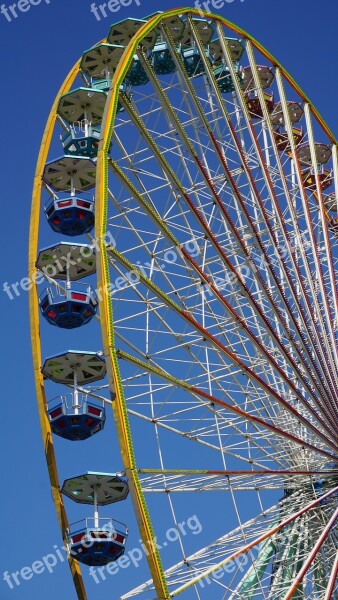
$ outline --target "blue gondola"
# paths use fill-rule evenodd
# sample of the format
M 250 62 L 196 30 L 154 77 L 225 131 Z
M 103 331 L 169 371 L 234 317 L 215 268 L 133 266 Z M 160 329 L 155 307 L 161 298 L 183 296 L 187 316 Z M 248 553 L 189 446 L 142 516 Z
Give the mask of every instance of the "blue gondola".
M 44 290 L 41 295 L 39 301 L 41 312 L 45 319 L 51 324 L 61 328 L 70 329 L 76 328 L 86 324 L 96 315 L 98 304 L 97 296 L 91 287 L 85 284 L 72 284 L 70 288 L 63 290 L 57 286 L 53 289 L 51 287 Z
M 69 195 L 59 198 L 50 197 L 46 203 L 44 208 L 48 223 L 55 232 L 70 236 L 75 236 L 84 234 L 90 232 L 94 226 L 94 200 L 92 197 L 79 194 L 74 196 Z

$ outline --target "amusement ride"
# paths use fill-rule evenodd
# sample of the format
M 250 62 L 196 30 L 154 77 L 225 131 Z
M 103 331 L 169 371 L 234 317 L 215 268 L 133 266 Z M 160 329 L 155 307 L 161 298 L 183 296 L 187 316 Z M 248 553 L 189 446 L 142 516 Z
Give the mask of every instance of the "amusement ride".
M 148 580 L 133 586 L 126 570 L 123 599 L 166 600 L 174 597 L 221 600 L 338 600 L 338 176 L 337 141 L 309 99 L 279 62 L 247 33 L 220 16 L 189 8 L 158 12 L 143 19 L 127 18 L 111 26 L 107 37 L 85 51 L 66 78 L 55 99 L 44 133 L 35 175 L 30 228 L 29 275 L 37 284 L 30 292 L 31 337 L 39 415 L 52 492 L 77 597 L 87 600 L 88 567 L 103 567 L 118 561 L 128 552 L 128 527 L 104 508 L 120 501 L 119 511 L 131 501 L 149 570 Z M 56 446 L 67 445 L 69 455 L 79 446 L 89 466 L 85 473 L 81 465 L 60 482 Z M 98 435 L 111 457 L 112 472 L 100 472 L 100 457 L 90 449 Z M 181 514 L 196 515 L 203 525 L 203 535 L 184 535 Z M 121 454 L 111 451 L 106 421 L 113 419 Z M 164 538 L 168 527 L 177 532 L 175 545 L 153 543 Z M 68 511 L 76 502 L 77 520 L 69 523 Z

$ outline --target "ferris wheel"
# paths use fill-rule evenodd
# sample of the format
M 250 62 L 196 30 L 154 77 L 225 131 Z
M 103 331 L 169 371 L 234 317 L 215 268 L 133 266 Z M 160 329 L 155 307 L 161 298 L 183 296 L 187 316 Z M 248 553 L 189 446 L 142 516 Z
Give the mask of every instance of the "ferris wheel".
M 308 98 L 278 62 L 251 36 L 221 17 L 188 8 L 153 14 L 143 20 L 128 18 L 112 26 L 106 39 L 84 52 L 56 96 L 41 145 L 34 186 L 30 235 L 30 277 L 38 283 L 44 277 L 45 290 L 34 287 L 30 293 L 32 348 L 41 427 L 54 500 L 78 599 L 85 600 L 88 568 L 107 567 L 128 555 L 128 527 L 114 518 L 102 517 L 105 505 L 120 502 L 121 509 L 130 494 L 149 568 L 149 579 L 133 587 L 126 576 L 124 599 L 187 598 L 297 600 L 338 599 L 338 291 L 338 169 L 336 140 Z M 115 472 L 75 472 L 60 483 L 54 447 L 55 436 L 70 447 L 82 445 L 90 466 L 92 436 L 103 436 L 112 407 L 122 458 L 115 454 Z M 83 518 L 69 525 L 66 497 L 80 504 L 93 504 L 93 516 Z M 203 525 L 203 537 L 183 526 L 183 513 Z M 170 545 L 167 533 L 169 527 L 176 544 Z M 59 392 L 51 399 L 49 385 Z

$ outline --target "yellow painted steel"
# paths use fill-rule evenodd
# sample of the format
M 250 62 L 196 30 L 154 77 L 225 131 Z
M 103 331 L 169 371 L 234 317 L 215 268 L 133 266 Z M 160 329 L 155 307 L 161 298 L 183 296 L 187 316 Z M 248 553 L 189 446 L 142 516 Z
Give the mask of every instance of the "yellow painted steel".
M 41 202 L 42 174 L 47 158 L 57 115 L 56 111 L 61 95 L 69 91 L 78 72 L 79 62 L 73 68 L 62 85 L 56 98 L 47 121 L 38 158 L 33 188 L 29 242 L 29 278 L 32 283 L 29 293 L 29 304 L 32 352 L 35 383 L 41 430 L 44 448 L 50 480 L 53 498 L 60 527 L 64 542 L 66 544 L 65 532 L 68 526 L 68 522 L 60 489 L 52 436 L 50 425 L 46 412 L 46 400 L 44 383 L 41 371 L 42 361 L 39 328 L 39 307 L 36 280 L 37 270 L 35 265 L 37 253 Z M 83 582 L 79 563 L 69 556 L 69 563 L 75 587 L 79 600 L 88 600 Z
M 139 41 L 143 38 L 144 34 L 136 34 L 127 47 L 121 60 L 120 67 L 116 70 L 106 104 L 103 120 L 97 162 L 97 173 L 95 227 L 95 235 L 99 250 L 97 254 L 97 269 L 101 326 L 103 339 L 103 346 L 106 362 L 114 413 L 122 456 L 140 532 L 143 544 L 147 547 L 147 557 L 150 570 L 158 598 L 162 600 L 168 600 L 170 596 L 167 587 L 159 553 L 153 541 L 155 537 L 150 518 L 137 471 L 129 422 L 123 387 L 120 375 L 114 340 L 114 330 L 112 308 L 109 295 L 105 292 L 109 289 L 110 277 L 108 256 L 105 241 L 107 222 L 108 200 L 108 162 L 109 148 L 113 125 L 116 112 L 120 85 L 131 62 Z M 144 29 L 153 29 L 148 24 Z
M 154 533 L 137 470 L 127 410 L 114 341 L 114 327 L 112 309 L 109 294 L 104 292 L 109 289 L 110 278 L 108 256 L 105 241 L 108 207 L 108 153 L 117 107 L 120 86 L 132 61 L 140 41 L 165 18 L 189 13 L 201 17 L 201 11 L 189 7 L 167 11 L 152 18 L 136 33 L 126 48 L 114 76 L 108 96 L 104 114 L 97 163 L 97 172 L 95 234 L 100 250 L 97 254 L 97 268 L 101 327 L 114 413 L 123 460 L 127 475 L 142 539 L 148 548 L 148 561 L 158 600 L 166 600 L 170 598 L 159 553 L 152 543 Z M 62 533 L 67 526 L 67 519 L 60 491 L 51 432 L 45 409 L 46 401 L 43 380 L 41 373 L 41 351 L 39 335 L 39 313 L 37 289 L 35 284 L 30 291 L 30 313 L 32 348 L 35 379 L 41 427 L 46 457 L 55 505 Z M 36 273 L 35 262 L 37 253 L 41 190 L 41 176 L 47 157 L 56 118 L 56 110 L 61 95 L 69 91 L 80 67 L 78 62 L 67 77 L 56 98 L 46 125 L 36 169 L 33 192 L 30 232 L 29 257 L 29 278 L 35 282 Z M 205 17 L 217 20 L 239 35 L 250 40 L 257 49 L 274 65 L 279 67 L 285 78 L 302 99 L 310 105 L 313 114 L 332 142 L 337 145 L 336 139 L 316 109 L 294 80 L 273 56 L 250 35 L 229 21 L 211 13 L 204 13 Z M 70 565 L 78 598 L 82 600 L 87 599 L 78 563 L 70 558 Z M 191 581 L 184 588 L 190 587 Z

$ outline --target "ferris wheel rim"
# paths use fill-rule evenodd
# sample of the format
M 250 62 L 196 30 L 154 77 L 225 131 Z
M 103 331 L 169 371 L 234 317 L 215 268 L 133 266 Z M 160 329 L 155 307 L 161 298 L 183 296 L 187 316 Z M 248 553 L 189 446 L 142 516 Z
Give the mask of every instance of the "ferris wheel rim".
M 106 209 L 104 197 L 106 192 L 106 165 L 104 164 L 109 147 L 118 100 L 119 87 L 129 66 L 138 44 L 147 32 L 152 30 L 165 16 L 175 16 L 181 14 L 200 14 L 200 11 L 190 8 L 167 11 L 154 17 L 136 33 L 126 48 L 113 78 L 105 109 L 100 147 L 97 162 L 97 218 L 95 228 L 95 238 L 100 241 L 100 250 L 98 254 L 98 286 L 105 290 L 110 279 L 106 277 L 107 261 L 106 247 L 103 241 L 105 237 L 106 229 L 104 222 Z M 44 166 L 53 129 L 53 121 L 56 117 L 56 109 L 61 95 L 69 91 L 78 71 L 80 61 L 78 61 L 63 84 L 54 103 L 45 131 L 45 145 L 41 149 L 36 172 L 36 182 L 34 188 L 31 228 L 30 243 L 29 276 L 34 278 L 37 243 L 37 228 L 38 210 L 36 200 L 41 190 L 40 173 Z M 128 457 L 126 471 L 129 479 L 134 481 L 132 492 L 138 496 L 141 491 L 141 495 L 138 499 L 140 526 L 145 532 L 142 537 L 146 541 L 150 539 L 151 533 L 149 526 L 147 512 L 142 500 L 142 493 L 135 468 L 131 460 L 133 452 L 128 439 L 130 434 L 125 408 L 122 401 L 120 406 L 115 407 L 115 416 L 121 428 L 120 435 L 124 440 L 122 452 L 125 461 Z M 333 143 L 337 143 L 332 133 L 306 96 L 277 60 L 248 34 L 225 19 L 211 13 L 204 13 L 204 17 L 217 21 L 249 39 L 268 59 L 281 69 L 282 73 L 297 92 L 311 107 L 314 114 Z M 116 364 L 116 357 L 112 353 L 112 339 L 109 333 L 111 326 L 111 314 L 107 299 L 103 299 L 100 313 L 104 316 L 105 324 L 102 328 L 104 335 L 104 353 L 107 360 L 111 390 L 116 392 L 120 385 L 120 375 L 119 368 Z M 37 300 L 34 290 L 30 293 L 31 313 L 32 342 L 35 365 L 35 374 L 38 393 L 39 408 L 43 407 L 45 400 L 42 380 L 37 365 L 41 363 L 41 353 L 37 336 L 38 310 Z M 170 598 L 159 558 L 154 553 L 153 576 L 159 590 L 159 598 Z M 76 586 L 81 599 L 86 597 L 76 562 L 72 561 L 77 581 Z M 59 519 L 64 525 L 65 517 L 62 512 L 62 501 L 57 498 Z M 46 422 L 42 428 L 44 439 L 50 435 Z M 41 423 L 45 419 L 40 411 Z M 51 453 L 49 459 L 54 460 Z

